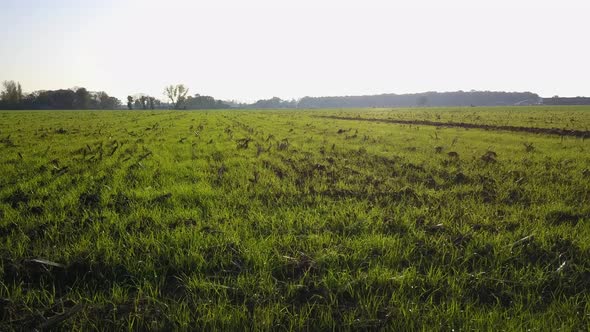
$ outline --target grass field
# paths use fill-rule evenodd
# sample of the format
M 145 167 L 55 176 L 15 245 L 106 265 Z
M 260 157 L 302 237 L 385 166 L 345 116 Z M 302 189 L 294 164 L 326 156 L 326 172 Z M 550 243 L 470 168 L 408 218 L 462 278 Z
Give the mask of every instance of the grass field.
M 341 110 L 333 113 L 343 116 L 352 116 L 366 118 L 439 121 L 451 123 L 456 122 L 472 123 L 477 124 L 519 126 L 541 128 L 550 128 L 584 130 L 590 130 L 590 107 L 584 106 L 562 106 L 558 107 L 552 106 L 514 107 L 481 107 L 447 108 L 402 109 L 393 111 L 389 109 L 375 110 L 368 112 L 361 110 Z
M 393 330 L 588 330 L 590 326 L 590 139 L 516 132 L 330 119 L 317 116 L 335 116 L 380 119 L 414 119 L 586 130 L 590 127 L 590 108 L 511 108 L 272 111 L 90 111 L 0 112 L 0 330 L 43 328 L 83 330 L 255 329 L 284 330 L 380 329 Z

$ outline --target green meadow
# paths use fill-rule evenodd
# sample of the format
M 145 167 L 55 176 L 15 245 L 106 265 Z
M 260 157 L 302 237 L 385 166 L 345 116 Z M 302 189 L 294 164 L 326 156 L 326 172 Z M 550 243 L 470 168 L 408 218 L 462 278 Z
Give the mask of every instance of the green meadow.
M 373 110 L 366 112 L 362 110 L 339 110 L 338 114 L 345 116 L 353 116 L 357 117 L 398 120 L 421 120 L 451 123 L 469 123 L 496 126 L 519 126 L 537 128 L 552 128 L 570 130 L 590 131 L 590 107 L 586 106 L 509 106 L 505 107 L 479 107 L 445 108 L 401 109 L 393 111 L 389 109 Z
M 459 331 L 476 330 L 588 330 L 590 326 L 590 139 L 561 135 L 363 121 L 350 118 L 419 120 L 584 130 L 590 129 L 590 107 L 531 107 L 237 111 L 0 111 L 0 330 L 58 329 L 63 330 L 425 330 Z

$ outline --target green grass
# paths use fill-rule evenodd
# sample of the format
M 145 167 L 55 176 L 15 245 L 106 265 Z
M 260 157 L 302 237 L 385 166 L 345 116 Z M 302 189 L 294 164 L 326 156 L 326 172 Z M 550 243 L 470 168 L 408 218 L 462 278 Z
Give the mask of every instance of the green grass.
M 515 106 L 511 107 L 471 107 L 437 108 L 391 109 L 377 109 L 367 112 L 360 110 L 354 110 L 345 109 L 332 111 L 340 116 L 357 116 L 363 118 L 371 118 L 401 120 L 422 120 L 440 122 L 458 122 L 499 126 L 519 126 L 528 127 L 585 130 L 590 130 L 590 107 L 586 106 L 536 106 L 530 107 Z
M 29 329 L 45 325 L 70 330 L 268 329 L 277 330 L 377 329 L 400 330 L 588 330 L 590 322 L 590 141 L 579 138 L 319 118 L 315 115 L 333 115 L 437 120 L 550 127 L 590 128 L 590 108 L 534 108 L 284 111 L 126 111 L 0 112 L 0 330 Z M 30 260 L 43 259 L 58 263 L 53 266 Z

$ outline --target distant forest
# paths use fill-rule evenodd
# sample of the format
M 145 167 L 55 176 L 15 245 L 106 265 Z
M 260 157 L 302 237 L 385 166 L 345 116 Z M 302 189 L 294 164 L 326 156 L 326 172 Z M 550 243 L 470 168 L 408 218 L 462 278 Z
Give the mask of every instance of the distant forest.
M 9 110 L 66 110 L 89 109 L 103 110 L 126 109 L 132 110 L 175 109 L 227 109 L 231 106 L 210 96 L 202 96 L 198 94 L 192 96 L 188 95 L 188 88 L 181 84 L 166 87 L 163 94 L 168 98 L 168 102 L 164 102 L 152 96 L 142 93 L 128 96 L 126 106 L 118 98 L 110 96 L 104 91 L 97 92 L 89 91 L 83 87 L 78 87 L 70 89 L 48 90 L 37 91 L 30 93 L 23 93 L 20 83 L 12 81 L 4 81 L 0 91 L 0 109 Z
M 590 105 L 590 98 L 588 97 L 570 97 L 572 98 L 555 96 L 551 98 L 543 98 L 542 104 L 546 105 Z
M 533 105 L 540 104 L 542 99 L 537 94 L 529 92 L 505 92 L 483 91 L 458 91 L 456 92 L 430 92 L 410 94 L 389 94 L 358 96 L 326 97 L 305 97 L 297 101 L 292 100 L 288 101 L 282 100 L 276 97 L 266 100 L 261 100 L 253 104 L 247 105 L 236 105 L 247 108 L 352 108 L 375 107 L 414 107 L 435 106 L 439 107 L 448 106 L 490 106 L 513 105 Z
M 90 92 L 84 88 L 36 91 L 28 94 L 24 94 L 20 84 L 13 81 L 5 81 L 0 92 L 0 109 L 21 109 L 40 110 L 63 109 L 115 109 L 120 107 L 121 103 L 117 98 L 109 96 L 106 92 Z
M 457 92 L 431 92 L 411 94 L 386 94 L 366 96 L 324 97 L 306 97 L 300 100 L 298 106 L 302 108 L 324 108 L 347 107 L 402 107 L 425 106 L 489 106 L 512 105 L 528 105 L 539 104 L 540 98 L 538 95 L 530 92 L 503 92 L 481 91 Z
M 310 97 L 305 97 L 298 100 L 283 100 L 277 97 L 259 100 L 252 104 L 218 100 L 210 96 L 204 96 L 197 94 L 193 96 L 188 94 L 189 89 L 181 84 L 167 86 L 164 91 L 167 101 L 162 101 L 154 97 L 144 94 L 131 95 L 127 97 L 126 104 L 102 91 L 98 92 L 89 91 L 83 87 L 68 89 L 36 91 L 28 94 L 23 93 L 20 83 L 12 81 L 4 81 L 0 91 L 0 109 L 29 109 L 33 110 L 70 109 L 137 109 L 141 110 L 156 109 L 225 109 L 230 108 L 253 109 L 297 109 L 332 108 L 369 108 L 392 107 L 435 107 L 458 106 L 502 106 L 525 105 L 590 105 L 590 98 L 584 97 L 567 98 L 556 96 L 549 98 L 541 98 L 537 94 L 530 92 L 467 91 L 445 92 L 431 92 L 407 94 L 388 94 L 357 96 Z

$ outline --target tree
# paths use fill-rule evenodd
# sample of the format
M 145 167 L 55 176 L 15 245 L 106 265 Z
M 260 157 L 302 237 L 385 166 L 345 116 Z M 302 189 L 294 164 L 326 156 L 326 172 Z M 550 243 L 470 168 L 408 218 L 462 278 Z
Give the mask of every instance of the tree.
M 82 88 L 78 88 L 75 92 L 75 98 L 74 105 L 76 109 L 87 109 L 91 108 L 91 98 L 90 94 L 87 90 L 86 88 L 80 87 Z
M 148 97 L 149 107 L 151 110 L 155 109 L 155 98 L 153 97 Z
M 96 99 L 98 103 L 98 108 L 103 109 L 115 109 L 119 107 L 121 103 L 117 98 L 109 96 L 106 92 L 102 91 L 97 93 L 96 94 Z
M 197 94 L 194 97 L 188 96 L 185 101 L 185 107 L 188 109 L 213 109 L 230 108 L 230 106 L 226 104 L 219 100 L 215 100 L 212 96 L 204 96 Z
M 188 89 L 182 84 L 175 85 L 170 85 L 165 88 L 164 93 L 170 100 L 175 110 L 176 109 L 180 109 L 182 105 L 186 99 L 186 95 L 188 94 Z
M 134 100 L 132 96 L 128 96 L 127 99 L 128 103 L 127 104 L 128 109 L 131 110 L 133 109 L 133 104 Z
M 147 106 L 148 97 L 144 95 L 143 95 L 139 98 L 142 108 L 142 109 L 146 110 L 148 105 Z
M 121 104 L 121 102 L 118 98 L 111 96 L 109 96 L 105 104 L 106 105 L 106 109 L 110 109 L 112 110 L 120 108 Z
M 277 97 L 274 97 L 270 99 L 265 99 L 259 100 L 255 103 L 248 106 L 250 108 L 267 108 L 265 109 L 272 108 L 296 108 L 297 106 L 297 101 L 295 100 L 287 101 Z
M 70 110 L 76 108 L 76 93 L 69 89 L 62 89 L 58 90 L 41 91 L 38 95 L 33 102 L 36 109 L 51 109 Z
M 3 81 L 3 89 L 0 93 L 0 99 L 5 103 L 9 105 L 13 105 L 15 106 L 20 104 L 22 100 L 22 89 L 20 83 L 12 81 Z

